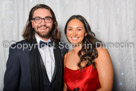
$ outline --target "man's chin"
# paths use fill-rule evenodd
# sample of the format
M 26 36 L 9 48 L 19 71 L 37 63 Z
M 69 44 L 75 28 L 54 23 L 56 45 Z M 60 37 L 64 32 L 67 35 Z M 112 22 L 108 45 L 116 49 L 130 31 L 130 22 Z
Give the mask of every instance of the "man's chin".
M 45 38 L 49 36 L 44 34 L 42 35 L 40 34 L 39 36 L 43 38 Z
M 42 38 L 49 38 L 50 35 L 48 34 L 38 34 L 38 36 L 40 36 Z
M 49 38 L 50 36 L 50 34 L 48 33 L 42 33 L 36 32 L 36 36 L 37 35 L 42 38 Z

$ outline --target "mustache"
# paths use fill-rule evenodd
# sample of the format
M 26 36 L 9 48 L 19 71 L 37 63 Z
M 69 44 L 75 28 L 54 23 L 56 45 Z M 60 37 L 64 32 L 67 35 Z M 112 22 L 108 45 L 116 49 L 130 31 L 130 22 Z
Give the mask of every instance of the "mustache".
M 39 28 L 43 27 L 48 28 L 49 28 L 49 27 L 45 25 L 42 25 L 37 28 Z

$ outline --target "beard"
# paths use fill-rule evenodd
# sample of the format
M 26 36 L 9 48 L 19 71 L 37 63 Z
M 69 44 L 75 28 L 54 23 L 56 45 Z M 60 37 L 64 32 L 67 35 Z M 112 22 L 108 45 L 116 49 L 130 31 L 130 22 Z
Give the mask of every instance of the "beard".
M 51 33 L 50 32 L 46 34 L 42 34 L 42 33 L 36 31 L 35 33 L 39 35 L 39 36 L 43 38 L 47 38 L 51 36 Z
M 48 38 L 52 35 L 51 34 L 52 29 L 50 27 L 46 26 L 44 26 L 44 25 L 37 28 L 38 29 L 42 27 L 44 27 L 48 29 L 48 32 L 46 33 L 42 33 L 38 31 L 36 31 L 34 32 L 40 36 L 40 37 L 44 38 Z

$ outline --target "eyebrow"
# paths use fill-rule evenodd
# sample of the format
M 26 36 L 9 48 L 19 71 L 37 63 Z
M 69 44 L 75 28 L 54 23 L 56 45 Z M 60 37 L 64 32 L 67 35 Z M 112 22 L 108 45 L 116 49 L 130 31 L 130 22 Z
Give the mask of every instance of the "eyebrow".
M 52 16 L 46 16 L 43 18 L 52 18 Z M 37 16 L 34 18 L 41 18 L 43 17 Z
M 84 27 L 76 26 L 68 26 L 68 28 L 74 28 L 72 27 L 78 28 L 82 28 Z

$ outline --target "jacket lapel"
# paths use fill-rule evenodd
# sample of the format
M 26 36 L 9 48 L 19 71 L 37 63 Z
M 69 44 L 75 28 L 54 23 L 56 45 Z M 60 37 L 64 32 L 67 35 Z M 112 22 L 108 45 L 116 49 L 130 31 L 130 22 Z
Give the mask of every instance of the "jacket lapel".
M 54 82 L 55 76 L 57 80 L 58 79 L 62 77 L 58 77 L 58 75 L 62 73 L 62 65 L 61 61 L 62 61 L 61 57 L 61 53 L 59 47 L 58 49 L 58 45 L 55 44 L 54 50 L 55 64 L 54 74 L 53 75 L 51 83 L 53 80 Z
M 50 83 L 47 73 L 45 66 L 43 62 L 43 60 L 39 52 L 40 60 L 40 61 L 42 69 L 43 75 L 44 73 L 48 81 L 48 83 Z
M 30 62 L 29 60 L 30 65 L 31 79 L 32 86 L 32 90 L 39 91 L 43 91 L 44 89 L 43 85 L 42 70 L 41 64 L 39 60 L 40 58 L 38 49 L 36 44 L 37 44 L 36 40 L 33 40 L 29 42 L 32 47 L 32 48 L 29 52 L 29 56 Z

